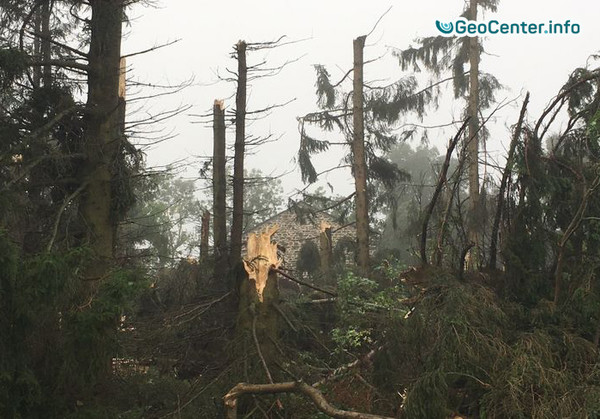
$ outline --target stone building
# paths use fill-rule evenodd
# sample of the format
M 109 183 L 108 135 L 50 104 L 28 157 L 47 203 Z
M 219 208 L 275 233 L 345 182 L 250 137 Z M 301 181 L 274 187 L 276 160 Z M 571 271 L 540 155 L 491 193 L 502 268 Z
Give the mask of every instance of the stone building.
M 321 235 L 322 231 L 330 227 L 331 251 L 339 264 L 340 257 L 344 257 L 344 262 L 353 257 L 352 252 L 356 237 L 354 224 L 343 226 L 334 221 L 333 217 L 325 213 L 319 213 L 312 217 L 300 220 L 294 212 L 288 209 L 283 211 L 251 229 L 247 234 L 260 232 L 275 224 L 279 225 L 279 230 L 274 234 L 273 239 L 280 247 L 282 251 L 283 261 L 282 267 L 289 270 L 296 270 L 298 263 L 298 259 L 304 247 L 311 247 L 315 249 L 322 249 L 323 244 Z

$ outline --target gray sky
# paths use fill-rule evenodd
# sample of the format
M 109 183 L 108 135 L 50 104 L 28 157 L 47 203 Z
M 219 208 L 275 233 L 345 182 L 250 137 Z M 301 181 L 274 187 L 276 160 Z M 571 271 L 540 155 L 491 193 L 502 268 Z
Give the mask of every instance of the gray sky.
M 159 84 L 181 82 L 193 76 L 195 84 L 178 94 L 146 102 L 145 111 L 156 112 L 188 104 L 194 106 L 191 110 L 166 122 L 165 129 L 176 133 L 177 137 L 157 145 L 147 151 L 149 166 L 162 165 L 187 158 L 190 166 L 185 176 L 195 176 L 200 165 L 196 156 L 212 155 L 212 131 L 210 127 L 191 123 L 199 119 L 187 114 L 202 114 L 210 111 L 214 99 L 226 99 L 226 106 L 233 108 L 235 85 L 223 82 L 217 83 L 217 74 L 226 75 L 225 68 L 235 68 L 236 62 L 229 57 L 234 44 L 240 39 L 250 42 L 272 41 L 285 34 L 290 40 L 306 41 L 273 50 L 266 54 L 249 55 L 249 65 L 266 59 L 271 67 L 299 57 L 276 77 L 254 83 L 249 94 L 249 111 L 296 98 L 294 102 L 249 127 L 249 133 L 255 135 L 283 135 L 280 141 L 265 146 L 248 159 L 248 167 L 261 167 L 265 172 L 283 173 L 296 168 L 293 161 L 299 142 L 296 117 L 316 109 L 314 89 L 315 74 L 313 64 L 325 64 L 336 81 L 352 66 L 352 39 L 369 32 L 382 13 L 393 6 L 367 41 L 366 60 L 384 55 L 383 59 L 365 68 L 366 80 L 394 81 L 403 76 L 389 48 L 405 49 L 418 37 L 436 35 L 435 20 L 451 21 L 461 13 L 464 3 L 456 0 L 385 1 L 355 2 L 336 0 L 309 0 L 299 1 L 275 0 L 203 2 L 195 0 L 162 0 L 153 8 L 137 6 L 130 12 L 131 21 L 123 47 L 126 54 L 180 38 L 177 44 L 148 54 L 132 57 L 128 62 L 133 77 L 144 82 Z M 549 21 L 579 23 L 581 30 L 579 34 L 559 35 L 497 35 L 487 37 L 484 44 L 488 54 L 483 57 L 480 69 L 495 75 L 506 88 L 497 95 L 499 99 L 512 99 L 528 90 L 531 94 L 530 118 L 536 118 L 562 85 L 573 68 L 585 65 L 589 56 L 600 49 L 600 2 L 588 0 L 561 1 L 537 0 L 500 0 L 498 13 L 489 13 L 479 20 L 544 23 Z M 495 156 L 501 154 L 508 135 L 507 127 L 515 123 L 520 102 L 497 113 L 488 150 Z M 423 123 L 431 124 L 448 122 L 460 115 L 464 103 L 447 98 Z M 430 133 L 430 142 L 442 150 L 454 129 Z M 329 177 L 339 194 L 349 190 L 348 173 Z M 336 150 L 318 160 L 320 169 L 340 161 L 343 151 Z M 284 176 L 286 193 L 301 186 L 299 171 Z M 410 115 L 405 122 L 422 123 Z

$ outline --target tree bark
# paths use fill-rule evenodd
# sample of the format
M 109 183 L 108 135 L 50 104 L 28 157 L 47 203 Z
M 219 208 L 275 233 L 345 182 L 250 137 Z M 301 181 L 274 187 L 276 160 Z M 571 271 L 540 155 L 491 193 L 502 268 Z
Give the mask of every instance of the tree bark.
M 364 137 L 364 109 L 363 86 L 363 70 L 364 62 L 363 55 L 366 36 L 360 36 L 353 41 L 354 62 L 353 69 L 354 78 L 353 83 L 353 139 L 352 143 L 353 163 L 353 167 L 355 182 L 355 189 L 356 193 L 355 198 L 358 262 L 358 266 L 360 274 L 366 277 L 370 274 L 369 247 L 369 222 L 367 188 L 367 176 Z
M 490 260 L 489 265 L 490 269 L 496 269 L 497 253 L 497 246 L 499 227 L 502 216 L 502 212 L 504 204 L 504 197 L 511 172 L 511 168 L 513 163 L 513 158 L 517 143 L 520 136 L 525 114 L 529 99 L 529 91 L 525 98 L 522 106 L 517 124 L 513 133 L 505 167 L 501 181 L 498 196 L 498 200 L 492 229 L 490 247 Z
M 210 212 L 207 210 L 205 210 L 202 215 L 201 232 L 200 255 L 200 261 L 204 262 L 208 259 L 209 251 L 209 241 L 210 219 Z
M 92 14 L 90 22 L 91 31 L 88 78 L 88 97 L 86 107 L 86 119 L 85 144 L 86 162 L 84 176 L 84 181 L 87 185 L 81 204 L 80 211 L 88 229 L 88 241 L 96 260 L 88 273 L 88 277 L 98 279 L 104 276 L 110 267 L 114 249 L 116 214 L 112 214 L 111 205 L 113 198 L 111 188 L 111 182 L 113 178 L 113 166 L 117 157 L 121 139 L 121 130 L 119 118 L 119 102 L 120 57 L 123 11 L 123 0 L 90 0 Z
M 41 41 L 41 59 L 45 62 L 50 62 L 51 58 L 51 36 L 50 23 L 52 11 L 52 0 L 44 0 L 42 5 L 41 14 L 41 33 L 42 37 Z M 52 68 L 50 64 L 43 65 L 42 76 L 44 88 L 52 85 Z
M 479 118 L 478 114 L 479 102 L 479 76 L 480 46 L 478 37 L 474 36 L 469 38 L 469 61 L 470 65 L 469 76 L 469 86 L 468 115 L 470 118 L 468 133 L 468 166 L 470 213 L 468 231 L 469 240 L 474 244 L 467 259 L 469 268 L 475 269 L 479 263 L 479 253 L 481 220 L 479 183 L 478 156 L 479 148 Z M 477 21 L 477 6 L 478 0 L 470 0 L 470 4 L 468 13 L 470 20 Z
M 214 275 L 215 279 L 219 282 L 224 283 L 228 264 L 226 217 L 226 147 L 225 124 L 225 115 L 223 101 L 219 101 L 215 100 L 213 108 L 213 217 L 214 251 L 215 264 Z
M 247 81 L 247 71 L 246 52 L 247 44 L 243 41 L 239 41 L 235 47 L 238 63 L 238 82 L 236 96 L 236 132 L 234 158 L 233 189 L 233 211 L 231 231 L 231 242 L 230 265 L 233 267 L 240 262 L 241 256 L 243 225 L 243 215 L 244 175 L 245 141 L 246 99 Z

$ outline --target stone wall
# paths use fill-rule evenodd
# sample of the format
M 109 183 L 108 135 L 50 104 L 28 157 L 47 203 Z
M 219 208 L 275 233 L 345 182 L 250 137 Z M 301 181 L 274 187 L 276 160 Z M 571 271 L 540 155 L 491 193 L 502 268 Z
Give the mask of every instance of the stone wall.
M 311 219 L 302 223 L 297 219 L 296 214 L 289 210 L 287 210 L 278 214 L 249 231 L 249 233 L 259 232 L 274 224 L 279 224 L 279 229 L 272 239 L 285 249 L 283 256 L 284 259 L 282 267 L 293 270 L 296 268 L 296 262 L 302 245 L 307 241 L 312 241 L 318 248 L 320 243 L 319 239 L 321 231 L 320 227 L 322 222 L 328 223 L 331 227 L 332 233 L 332 248 L 335 249 L 338 242 L 343 239 L 356 240 L 354 224 L 341 228 L 340 224 L 333 221 L 332 217 L 325 213 L 321 213 Z M 245 244 L 247 235 L 244 239 Z M 243 253 L 245 256 L 245 248 Z

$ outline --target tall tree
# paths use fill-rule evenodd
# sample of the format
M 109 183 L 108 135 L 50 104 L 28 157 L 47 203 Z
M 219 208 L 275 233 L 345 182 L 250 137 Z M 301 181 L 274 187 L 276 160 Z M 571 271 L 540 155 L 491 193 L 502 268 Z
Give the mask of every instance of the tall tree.
M 369 273 L 369 244 L 370 229 L 369 190 L 378 182 L 391 190 L 396 181 L 407 177 L 406 172 L 400 170 L 396 164 L 389 161 L 385 156 L 401 139 L 394 131 L 402 117 L 409 112 L 415 112 L 419 117 L 423 115 L 426 105 L 431 101 L 433 89 L 429 88 L 417 91 L 417 81 L 412 77 L 407 77 L 384 87 L 366 86 L 363 75 L 365 36 L 360 36 L 353 41 L 354 57 L 353 67 L 339 83 L 332 83 L 328 72 L 323 65 L 316 65 L 318 104 L 322 110 L 308 114 L 300 118 L 300 145 L 297 158 L 301 171 L 302 180 L 309 184 L 318 181 L 319 175 L 311 160 L 312 155 L 328 151 L 333 144 L 346 146 L 350 151 L 337 169 L 350 167 L 354 177 L 355 189 L 354 196 L 357 238 L 357 258 L 360 273 L 365 276 Z M 316 125 L 323 130 L 330 131 L 338 128 L 343 134 L 346 141 L 333 143 L 327 140 L 318 140 L 309 133 L 309 125 Z M 344 92 L 340 87 L 347 76 L 353 73 L 352 94 Z M 352 126 L 347 123 L 352 114 Z M 328 172 L 337 168 L 327 168 L 323 172 Z M 349 109 L 350 96 L 352 100 L 352 109 Z M 347 202 L 346 197 L 339 202 Z
M 225 115 L 222 101 L 215 101 L 213 109 L 213 134 L 214 138 L 213 153 L 213 174 L 212 179 L 213 185 L 213 217 L 215 268 L 214 272 L 215 278 L 219 281 L 223 281 L 227 271 L 228 260 L 226 222 L 227 215 L 226 208 L 226 146 Z
M 480 247 L 480 231 L 482 224 L 480 207 L 479 176 L 479 83 L 480 43 L 478 37 L 470 37 L 468 42 L 469 71 L 469 93 L 467 114 L 469 118 L 468 131 L 468 163 L 469 195 L 471 206 L 470 210 L 471 214 L 468 227 L 470 241 L 474 244 L 471 261 L 471 265 L 474 266 L 478 264 L 478 255 Z M 477 21 L 477 12 L 478 0 L 470 0 L 467 15 L 470 20 Z
M 479 144 L 484 140 L 486 132 L 481 123 L 481 111 L 490 107 L 494 100 L 494 92 L 501 86 L 494 76 L 480 71 L 480 60 L 484 49 L 480 40 L 477 36 L 459 38 L 437 36 L 417 39 L 418 47 L 412 47 L 397 53 L 401 66 L 405 71 L 410 66 L 416 71 L 420 71 L 419 64 L 423 64 L 425 68 L 438 77 L 447 71 L 451 70 L 455 98 L 464 97 L 467 103 L 465 112 L 469 122 L 466 139 L 469 200 L 469 211 L 467 225 L 467 232 L 468 238 L 474 245 L 469 255 L 470 266 L 475 267 L 481 263 L 479 255 L 483 250 L 483 245 L 481 236 L 483 223 L 481 206 L 479 172 Z M 478 15 L 478 7 L 483 10 L 496 11 L 499 0 L 470 0 L 463 11 L 462 16 L 475 21 Z M 469 70 L 465 72 L 464 66 L 469 64 Z
M 113 196 L 111 186 L 114 177 L 113 169 L 122 141 L 118 109 L 119 105 L 119 82 L 121 50 L 122 22 L 124 18 L 124 0 L 91 0 L 90 45 L 88 56 L 89 63 L 88 84 L 88 97 L 86 105 L 85 151 L 86 163 L 82 179 L 86 184 L 81 205 L 81 213 L 89 229 L 88 238 L 92 249 L 97 259 L 97 263 L 93 264 L 89 273 L 91 277 L 100 278 L 108 271 L 114 251 L 116 227 L 116 215 L 112 213 L 111 205 Z
M 233 211 L 230 244 L 231 248 L 230 253 L 230 263 L 232 267 L 241 261 L 241 255 L 243 228 L 244 165 L 246 138 L 245 126 L 246 122 L 246 95 L 248 70 L 247 65 L 246 54 L 247 46 L 246 42 L 240 40 L 235 47 L 235 55 L 238 64 L 237 75 L 236 106 L 235 114 L 236 130 L 234 153 L 233 196 Z
M 367 173 L 365 153 L 364 134 L 364 111 L 363 84 L 364 48 L 366 36 L 360 36 L 353 41 L 353 55 L 354 59 L 353 70 L 353 139 L 352 143 L 353 167 L 355 186 L 356 223 L 359 272 L 366 278 L 369 274 L 369 216 L 367 190 Z

